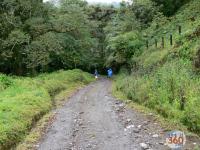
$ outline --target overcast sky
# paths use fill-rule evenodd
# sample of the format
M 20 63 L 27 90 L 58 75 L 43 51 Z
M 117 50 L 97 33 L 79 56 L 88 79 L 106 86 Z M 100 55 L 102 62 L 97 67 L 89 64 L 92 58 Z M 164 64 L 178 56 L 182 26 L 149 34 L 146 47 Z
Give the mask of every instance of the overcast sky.
M 95 2 L 100 3 L 110 3 L 117 2 L 121 2 L 123 0 L 86 0 L 91 3 Z
M 88 1 L 90 3 L 95 3 L 93 2 L 100 3 L 110 3 L 117 2 L 121 2 L 123 0 L 85 0 Z M 44 0 L 44 2 L 48 1 L 50 0 Z

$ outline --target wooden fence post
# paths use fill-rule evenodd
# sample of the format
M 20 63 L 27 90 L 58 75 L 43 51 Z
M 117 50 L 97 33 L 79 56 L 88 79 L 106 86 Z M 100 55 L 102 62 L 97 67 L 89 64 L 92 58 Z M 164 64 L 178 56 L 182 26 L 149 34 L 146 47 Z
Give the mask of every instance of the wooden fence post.
M 182 31 L 182 28 L 180 24 L 178 27 L 179 34 L 181 35 Z
M 157 39 L 155 39 L 155 46 L 157 49 Z
M 173 43 L 173 36 L 174 35 L 170 34 L 170 44 L 172 47 Z
M 149 42 L 150 41 L 146 40 L 146 44 L 147 50 L 149 47 Z
M 164 38 L 163 36 L 162 38 L 162 43 L 161 44 L 163 49 L 165 47 Z

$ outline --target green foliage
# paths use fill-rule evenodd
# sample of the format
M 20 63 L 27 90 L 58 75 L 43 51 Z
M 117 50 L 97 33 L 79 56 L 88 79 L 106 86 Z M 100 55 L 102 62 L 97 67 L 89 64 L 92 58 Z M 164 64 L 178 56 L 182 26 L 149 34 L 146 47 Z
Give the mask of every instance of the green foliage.
M 10 79 L 12 78 L 5 75 L 1 74 L 0 75 L 0 92 L 5 89 L 12 85 L 13 83 L 12 79 Z
M 189 1 L 187 0 L 163 0 L 165 1 L 161 0 L 152 0 L 152 1 L 157 3 L 157 4 L 161 6 L 162 10 L 165 15 L 170 16 L 174 14 L 179 8 L 187 2 Z
M 120 66 L 126 64 L 127 62 L 130 66 L 131 64 L 131 60 L 132 56 L 138 56 L 142 53 L 141 48 L 142 47 L 144 43 L 139 34 L 140 33 L 134 32 L 127 32 L 129 33 L 122 34 L 116 37 L 110 39 L 110 41 L 108 41 L 108 50 L 112 52 L 110 58 L 112 57 L 114 59 L 108 59 L 107 64 L 107 66 L 112 66 L 113 63 L 115 63 Z
M 0 53 L 0 59 L 2 60 L 0 64 L 0 72 L 9 73 L 20 75 L 32 74 L 38 72 L 52 71 L 60 69 L 70 69 L 78 67 L 87 70 L 89 70 L 93 60 L 89 61 L 88 59 L 92 58 L 91 49 L 96 47 L 95 39 L 92 35 L 93 24 L 89 22 L 88 7 L 86 3 L 80 0 L 73 1 L 69 0 L 62 0 L 60 3 L 60 8 L 55 6 L 50 3 L 44 3 L 40 0 L 35 1 L 29 0 L 28 1 L 24 0 L 16 1 L 3 0 L 0 4 L 0 36 L 1 34 L 0 43 L 1 48 Z
M 57 94 L 63 90 L 69 89 L 73 86 L 77 87 L 90 82 L 93 81 L 92 76 L 87 73 L 83 72 L 79 70 L 71 70 L 67 71 L 60 71 L 49 74 L 42 74 L 37 77 L 33 78 L 18 78 L 20 77 L 12 78 L 4 75 L 0 75 L 0 87 L 4 87 L 4 90 L 0 89 L 0 149 L 7 149 L 14 145 L 23 139 L 23 138 L 28 132 L 32 127 L 32 126 L 39 118 L 50 110 L 54 104 L 53 97 Z
M 157 8 L 154 2 L 153 4 L 153 2 L 149 0 L 145 0 L 141 1 L 139 0 L 135 0 L 137 1 L 134 1 L 131 8 L 133 13 L 135 14 L 136 18 L 141 24 L 144 27 L 150 26 L 149 25 L 152 21 L 154 17 L 157 13 L 159 11 L 158 6 Z
M 197 111 L 195 110 L 198 110 L 200 106 L 199 102 L 197 97 L 194 97 L 192 102 L 191 100 L 188 104 L 188 108 L 187 106 L 185 113 L 184 114 L 184 116 L 181 121 L 186 125 L 187 125 L 190 130 L 199 134 L 200 134 L 200 113 Z
M 92 64 L 91 62 L 91 68 L 97 68 L 100 72 L 104 72 L 104 65 L 107 57 L 106 54 L 106 36 L 113 26 L 107 30 L 105 32 L 104 28 L 106 28 L 115 13 L 116 13 L 117 9 L 111 6 L 103 5 L 91 5 L 90 7 L 89 5 L 88 11 L 90 22 L 93 26 L 92 30 L 92 34 L 95 38 L 95 45 L 91 50 L 92 55 L 89 60 L 93 62 Z
M 190 62 L 186 62 L 183 60 L 175 60 L 177 61 L 165 63 L 166 64 L 150 74 L 142 75 L 135 73 L 129 77 L 125 77 L 128 75 L 122 75 L 118 77 L 116 84 L 116 90 L 121 91 L 127 96 L 127 98 L 155 110 L 164 117 L 172 119 L 181 122 L 187 126 L 192 131 L 199 133 L 200 128 L 199 119 L 200 115 L 197 110 L 198 110 L 200 104 L 197 98 L 200 96 L 199 89 L 199 83 L 200 85 L 199 79 L 195 76 L 191 76 L 190 71 L 191 66 Z
M 116 82 L 116 90 L 121 91 L 127 98 L 156 111 L 164 117 L 176 121 L 180 122 L 187 126 L 190 131 L 200 134 L 200 124 L 199 119 L 200 115 L 199 110 L 200 103 L 198 99 L 200 95 L 199 90 L 199 84 L 200 86 L 198 70 L 199 72 L 199 43 L 200 39 L 199 28 L 200 23 L 199 18 L 200 10 L 199 12 L 200 2 L 193 0 L 182 7 L 177 13 L 177 14 L 169 18 L 165 16 L 161 13 L 157 13 L 154 17 L 152 22 L 148 28 L 142 30 L 142 34 L 149 40 L 149 46 L 148 50 L 145 46 L 140 47 L 142 54 L 132 58 L 138 64 L 132 69 L 133 71 L 131 75 L 120 75 Z M 173 40 L 174 44 L 172 47 L 169 42 L 169 35 L 173 33 Z M 165 37 L 165 47 L 161 48 L 161 37 Z M 182 33 L 178 34 L 178 26 L 182 25 Z M 157 39 L 158 43 L 157 47 L 155 47 L 155 39 Z
M 144 48 L 146 37 L 149 35 L 142 34 L 143 32 L 142 31 L 148 27 L 149 27 L 152 21 L 158 13 L 159 10 L 154 3 L 149 0 L 144 0 L 146 1 L 135 1 L 130 5 L 125 3 L 118 9 L 116 14 L 112 16 L 112 20 L 108 22 L 108 25 L 103 30 L 107 33 L 105 41 L 106 45 L 107 45 L 106 50 L 106 67 L 111 66 L 118 69 L 118 68 L 122 66 L 126 66 L 129 70 L 129 71 L 133 69 L 136 65 L 138 56 L 142 54 L 143 52 L 143 46 Z

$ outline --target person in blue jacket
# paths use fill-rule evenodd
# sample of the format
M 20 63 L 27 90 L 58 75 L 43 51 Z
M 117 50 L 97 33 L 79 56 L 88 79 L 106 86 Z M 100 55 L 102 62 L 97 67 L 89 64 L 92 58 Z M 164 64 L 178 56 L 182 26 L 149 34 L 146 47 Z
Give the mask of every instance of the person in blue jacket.
M 98 73 L 97 69 L 95 69 L 95 73 L 94 74 L 96 79 L 98 79 L 99 74 Z
M 110 79 L 113 75 L 113 72 L 111 68 L 107 70 L 108 76 Z

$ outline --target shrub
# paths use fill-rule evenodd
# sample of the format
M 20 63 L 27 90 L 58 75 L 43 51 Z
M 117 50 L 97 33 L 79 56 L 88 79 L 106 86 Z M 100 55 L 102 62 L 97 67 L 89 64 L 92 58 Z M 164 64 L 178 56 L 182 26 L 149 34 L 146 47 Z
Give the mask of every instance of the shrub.
M 13 84 L 13 82 L 10 77 L 9 77 L 5 75 L 0 75 L 0 91 L 7 88 Z

